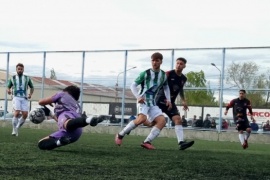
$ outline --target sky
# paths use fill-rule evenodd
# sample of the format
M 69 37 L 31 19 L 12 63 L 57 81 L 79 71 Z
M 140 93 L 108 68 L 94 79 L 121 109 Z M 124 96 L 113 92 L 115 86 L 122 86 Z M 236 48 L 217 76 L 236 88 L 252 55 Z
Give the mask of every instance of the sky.
M 269 46 L 270 30 L 270 18 L 269 13 L 270 5 L 270 1 L 266 0 L 150 0 L 76 0 L 48 0 L 44 1 L 28 0 L 0 0 L 1 4 L 0 9 L 0 51 L 28 51 L 51 50 L 75 50 L 118 49 L 138 49 L 173 48 L 224 47 L 240 47 Z
M 108 50 L 153 49 L 188 48 L 257 47 L 270 46 L 270 18 L 269 14 L 270 0 L 101 0 L 48 0 L 44 1 L 30 0 L 0 0 L 0 52 L 51 51 Z M 202 69 L 207 70 L 207 75 L 216 85 L 218 82 L 219 72 L 209 63 L 214 62 L 221 70 L 222 60 L 222 52 L 218 50 L 213 52 L 176 52 L 176 55 L 187 57 L 189 65 L 185 71 L 194 71 Z M 101 77 L 105 75 L 103 71 L 104 62 L 100 61 L 101 57 L 110 68 L 105 68 L 106 72 L 112 72 L 114 80 L 124 67 L 124 53 L 105 53 L 107 56 L 97 55 L 87 66 L 86 73 L 90 71 L 96 75 Z M 66 72 L 72 71 L 75 78 L 81 74 L 81 54 L 68 56 L 47 55 L 47 71 L 53 68 L 57 70 L 58 75 L 64 77 Z M 249 57 L 242 58 L 248 53 L 230 51 L 228 55 L 230 61 L 250 60 L 254 56 L 265 56 L 260 58 L 263 68 L 268 66 L 269 53 L 252 52 Z M 128 55 L 132 59 L 127 68 L 137 66 L 131 71 L 138 73 L 145 67 L 144 63 L 149 57 L 152 52 L 147 53 L 132 53 Z M 20 60 L 29 61 L 32 67 L 42 65 L 42 54 L 37 57 L 30 58 L 23 55 L 13 55 L 11 65 L 13 66 Z M 165 52 L 166 59 L 170 59 L 171 52 Z M 37 64 L 33 63 L 33 59 L 40 59 Z M 0 60 L 7 58 L 0 54 Z M 166 64 L 165 68 L 170 68 L 171 64 Z M 32 68 L 33 73 L 35 69 L 39 73 L 40 69 Z M 0 68 L 6 68 L 3 63 Z M 116 58 L 121 60 L 116 62 Z

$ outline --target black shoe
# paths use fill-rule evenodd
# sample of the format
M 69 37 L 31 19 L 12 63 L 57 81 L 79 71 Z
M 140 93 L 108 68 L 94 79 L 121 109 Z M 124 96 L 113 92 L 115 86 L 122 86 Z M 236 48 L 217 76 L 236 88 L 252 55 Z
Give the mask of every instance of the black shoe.
M 194 141 L 186 142 L 181 141 L 179 144 L 180 147 L 179 148 L 180 150 L 184 150 L 190 147 L 194 144 Z
M 100 115 L 99 117 L 89 117 L 87 118 L 92 118 L 90 122 L 90 126 L 95 126 L 99 123 L 103 121 L 103 119 Z
M 96 117 L 89 117 L 91 118 L 90 125 L 91 126 L 96 126 L 98 123 L 98 118 Z
M 59 140 L 61 144 L 62 145 L 66 145 L 70 143 L 71 138 L 69 137 L 64 136 L 59 139 Z

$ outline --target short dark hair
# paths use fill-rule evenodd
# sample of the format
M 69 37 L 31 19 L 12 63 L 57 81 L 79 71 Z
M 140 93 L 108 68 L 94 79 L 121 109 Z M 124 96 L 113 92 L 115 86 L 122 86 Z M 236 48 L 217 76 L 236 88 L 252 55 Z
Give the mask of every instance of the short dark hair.
M 246 91 L 243 89 L 239 90 L 239 92 L 244 92 L 242 93 L 246 94 Z
M 152 53 L 151 59 L 159 59 L 163 60 L 163 55 L 161 53 L 157 52 L 153 54 Z
M 23 67 L 24 69 L 24 65 L 22 63 L 18 63 L 16 66 L 16 69 L 19 65 L 19 67 Z
M 187 60 L 185 58 L 181 57 L 180 57 L 175 60 L 178 61 L 178 60 L 184 62 L 185 65 L 187 62 Z
M 80 96 L 80 92 L 81 92 L 79 87 L 72 85 L 68 86 L 67 87 L 63 89 L 63 91 L 68 93 L 77 101 L 78 101 Z

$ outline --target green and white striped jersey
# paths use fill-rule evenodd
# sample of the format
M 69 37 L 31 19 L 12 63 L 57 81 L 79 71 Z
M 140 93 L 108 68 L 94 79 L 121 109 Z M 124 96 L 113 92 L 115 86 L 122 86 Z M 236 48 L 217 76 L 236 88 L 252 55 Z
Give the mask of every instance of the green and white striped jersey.
M 168 85 L 166 73 L 162 70 L 161 70 L 158 72 L 153 71 L 152 69 L 148 69 L 140 73 L 140 74 L 136 79 L 135 81 L 136 85 L 141 85 L 138 96 L 143 97 L 146 99 L 146 103 L 148 106 L 152 106 L 156 105 L 155 101 L 155 97 L 161 87 L 164 86 Z
M 27 93 L 28 85 L 30 88 L 34 88 L 33 85 L 33 84 L 31 80 L 28 76 L 24 75 L 18 76 L 19 75 L 15 75 L 11 77 L 8 82 L 7 87 L 9 88 L 13 87 L 13 95 L 17 97 L 27 97 Z

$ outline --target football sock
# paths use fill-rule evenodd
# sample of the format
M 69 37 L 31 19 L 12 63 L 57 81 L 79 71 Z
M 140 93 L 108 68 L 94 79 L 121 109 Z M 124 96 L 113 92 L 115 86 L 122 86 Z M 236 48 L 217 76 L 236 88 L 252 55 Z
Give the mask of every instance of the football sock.
M 144 141 L 144 144 L 146 142 L 150 142 L 154 140 L 160 133 L 161 130 L 154 126 L 150 132 L 150 133 Z
M 66 130 L 68 131 L 72 131 L 78 128 L 87 126 L 89 124 L 87 123 L 85 118 L 80 117 L 78 118 L 77 118 L 69 120 L 66 126 Z
M 179 142 L 183 141 L 183 129 L 182 125 L 175 125 L 175 131 L 177 138 L 178 143 L 181 143 Z
M 250 133 L 246 132 L 245 136 L 245 140 L 249 140 L 248 139 L 250 135 Z
M 136 128 L 136 124 L 135 126 L 134 121 L 130 121 L 126 126 L 119 134 L 119 135 L 124 136 L 128 133 L 129 133 L 134 129 Z
M 22 126 L 25 122 L 25 119 L 22 117 L 21 117 L 18 122 L 16 128 L 18 128 Z
M 12 119 L 12 124 L 13 128 L 17 128 L 16 127 L 18 123 L 18 118 L 16 118 L 15 115 Z
M 242 145 L 244 144 L 244 134 L 239 134 L 239 139 Z

